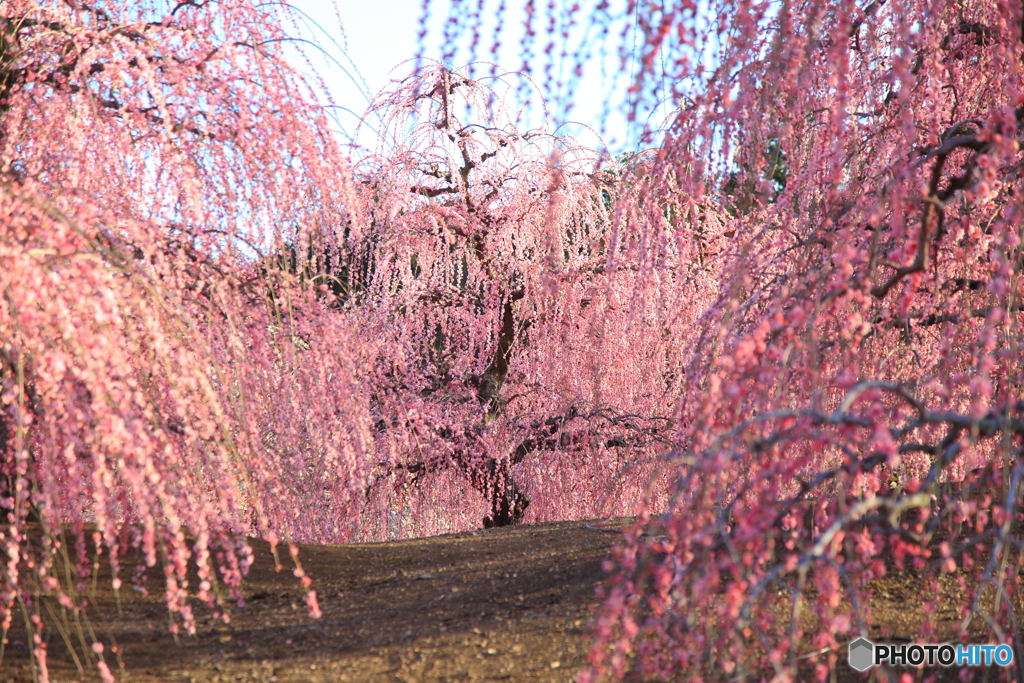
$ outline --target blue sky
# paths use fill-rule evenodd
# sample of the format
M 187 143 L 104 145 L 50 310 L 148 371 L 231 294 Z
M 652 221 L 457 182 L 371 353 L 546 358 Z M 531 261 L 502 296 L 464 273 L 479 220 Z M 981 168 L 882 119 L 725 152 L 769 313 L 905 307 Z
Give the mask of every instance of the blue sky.
M 292 4 L 310 19 L 303 31 L 324 50 L 316 60 L 316 68 L 325 80 L 339 109 L 335 111 L 339 129 L 349 136 L 355 131 L 358 117 L 365 112 L 369 98 L 387 86 L 392 78 L 402 79 L 412 71 L 413 63 L 401 64 L 415 57 L 422 10 L 421 0 L 338 0 L 336 13 L 332 0 L 290 0 Z M 581 121 L 603 133 L 603 141 L 615 151 L 635 147 L 635 136 L 627 135 L 624 117 L 615 111 L 623 102 L 621 93 L 625 92 L 625 80 L 617 74 L 617 45 L 605 45 L 606 55 L 600 57 L 601 44 L 590 41 L 595 53 L 572 100 L 574 107 L 567 118 L 551 110 L 555 125 L 571 120 Z M 503 50 L 499 53 L 498 66 L 508 71 L 517 71 L 523 60 L 520 38 L 522 34 L 523 0 L 508 0 Z M 447 3 L 433 0 L 424 57 L 439 59 L 444 53 L 443 30 L 448 8 Z M 602 147 L 601 140 L 580 126 L 568 126 L 560 130 L 572 134 L 589 146 Z M 493 36 L 493 16 L 489 16 L 490 22 L 485 28 L 481 53 L 488 57 Z M 456 68 L 469 62 L 468 48 L 461 44 L 453 61 Z M 370 147 L 374 144 L 371 133 L 364 129 L 357 142 Z M 528 114 L 530 128 L 541 120 L 539 108 Z M 316 58 L 316 51 L 308 50 L 309 55 Z M 612 115 L 602 115 L 610 107 Z

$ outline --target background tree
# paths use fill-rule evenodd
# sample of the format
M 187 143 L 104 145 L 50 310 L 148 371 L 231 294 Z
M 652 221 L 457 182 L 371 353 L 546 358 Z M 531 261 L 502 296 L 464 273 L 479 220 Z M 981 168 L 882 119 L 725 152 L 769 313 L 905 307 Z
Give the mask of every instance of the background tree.
M 679 354 L 667 326 L 683 324 L 678 309 L 654 308 L 645 299 L 616 300 L 620 293 L 636 292 L 633 251 L 662 248 L 663 272 L 707 284 L 712 258 L 698 272 L 687 272 L 694 255 L 676 232 L 670 244 L 636 244 L 625 228 L 630 217 L 610 213 L 612 193 L 628 192 L 623 176 L 640 178 L 648 165 L 638 157 L 631 168 L 620 169 L 569 140 L 537 130 L 521 131 L 493 88 L 442 65 L 434 65 L 379 98 L 374 107 L 384 123 L 380 153 L 364 161 L 357 175 L 372 211 L 371 228 L 359 237 L 347 234 L 341 252 L 361 255 L 357 262 L 345 260 L 344 273 L 361 272 L 357 299 L 332 289 L 335 304 L 360 319 L 372 314 L 374 334 L 382 341 L 371 401 L 380 458 L 372 496 L 422 496 L 434 479 L 456 476 L 483 498 L 485 526 L 633 508 L 648 475 L 627 477 L 623 491 L 608 485 L 622 468 L 651 470 L 650 456 L 660 452 L 670 425 L 667 387 L 675 380 L 667 368 Z M 671 203 L 664 206 L 664 221 L 713 233 L 717 223 L 712 209 Z M 649 309 L 627 329 L 606 334 L 605 327 L 634 307 Z M 327 269 L 305 275 L 309 281 L 348 282 L 349 275 Z M 625 401 L 620 393 L 625 386 L 635 393 Z M 343 262 L 324 257 L 320 265 Z

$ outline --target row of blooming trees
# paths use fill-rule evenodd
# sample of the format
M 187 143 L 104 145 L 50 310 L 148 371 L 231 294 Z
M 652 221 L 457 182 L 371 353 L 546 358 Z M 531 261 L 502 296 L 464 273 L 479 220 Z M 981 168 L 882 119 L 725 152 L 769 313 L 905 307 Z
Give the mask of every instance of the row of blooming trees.
M 921 583 L 919 638 L 1009 642 L 1020 653 L 1021 481 L 1024 476 L 1021 316 L 1022 165 L 1024 8 L 1016 1 L 713 2 L 627 2 L 627 15 L 639 38 L 630 95 L 636 112 L 666 96 L 680 108 L 662 135 L 644 186 L 629 202 L 654 224 L 664 214 L 658 203 L 709 195 L 730 210 L 733 245 L 722 261 L 714 303 L 694 302 L 700 325 L 683 330 L 675 342 L 690 348 L 675 395 L 671 499 L 656 536 L 634 535 L 616 554 L 616 575 L 609 583 L 586 681 L 598 678 L 680 680 L 826 680 L 841 660 L 846 639 L 870 634 L 872 586 L 889 571 L 909 570 Z M 560 44 L 580 21 L 554 4 L 531 13 L 532 26 L 550 26 L 550 42 Z M 590 18 L 590 27 L 613 29 L 625 18 L 602 3 Z M 672 298 L 677 293 L 654 276 L 638 284 L 646 295 Z M 1022 665 L 990 674 L 1021 681 Z M 660 265 L 644 257 L 636 266 L 660 273 Z M 635 222 L 642 239 L 652 228 Z M 652 497 L 649 512 L 665 512 Z
M 0 627 L 19 617 L 38 636 L 58 609 L 87 612 L 81 579 L 100 547 L 115 566 L 131 546 L 164 570 L 164 594 L 180 628 L 194 630 L 193 606 L 204 603 L 219 614 L 252 560 L 244 534 L 294 541 L 362 540 L 550 518 L 642 511 L 657 516 L 658 534 L 633 533 L 617 553 L 587 678 L 738 679 L 828 677 L 849 634 L 869 633 L 872 582 L 888 571 L 913 568 L 925 583 L 924 616 L 952 605 L 955 622 L 922 621 L 921 638 L 997 639 L 1018 645 L 1022 408 L 1019 316 L 1022 8 L 1014 2 L 791 2 L 626 3 L 639 43 L 630 96 L 636 108 L 666 97 L 679 107 L 653 148 L 617 164 L 543 131 L 524 130 L 484 79 L 439 65 L 426 67 L 374 103 L 383 125 L 381 148 L 352 161 L 330 130 L 311 83 L 285 60 L 287 9 L 244 2 L 57 3 L 13 0 L 0 7 L 0 321 Z M 529 2 L 528 42 L 542 23 L 561 42 L 587 23 L 578 10 L 551 3 L 545 21 Z M 603 2 L 589 18 L 591 28 L 613 30 L 624 18 Z M 78 659 L 109 677 L 102 647 L 84 643 Z M 38 677 L 47 678 L 45 638 L 35 651 Z M 294 553 L 295 575 L 310 586 Z

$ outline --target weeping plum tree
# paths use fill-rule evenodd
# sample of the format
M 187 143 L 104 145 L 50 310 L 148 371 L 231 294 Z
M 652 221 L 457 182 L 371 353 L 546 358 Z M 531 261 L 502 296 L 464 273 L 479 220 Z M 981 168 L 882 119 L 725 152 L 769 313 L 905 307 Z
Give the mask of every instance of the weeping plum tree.
M 276 7 L 246 3 L 40 3 L 16 0 L 0 7 L 0 130 L 0 509 L 0 636 L 19 618 L 34 638 L 35 676 L 47 680 L 45 627 L 55 618 L 88 615 L 84 579 L 102 552 L 118 576 L 120 558 L 134 546 L 144 559 L 134 572 L 136 587 L 145 592 L 146 565 L 163 567 L 163 590 L 177 630 L 195 631 L 194 605 L 206 603 L 220 617 L 252 559 L 244 534 L 257 533 L 269 539 L 340 539 L 356 534 L 372 424 L 357 373 L 364 352 L 344 318 L 316 316 L 323 306 L 300 288 L 285 288 L 289 306 L 274 307 L 253 275 L 252 254 L 274 246 L 287 225 L 360 224 L 358 202 L 344 157 L 309 89 L 283 59 L 284 18 Z M 76 661 L 110 679 L 110 656 L 89 630 L 80 640 Z M 323 341 L 303 349 L 292 341 L 306 337 Z M 310 583 L 296 560 L 294 571 L 306 587 Z M 308 593 L 310 612 L 318 613 L 315 592 Z
M 380 342 L 370 403 L 379 458 L 370 484 L 371 496 L 391 487 L 395 495 L 424 490 L 427 480 L 454 476 L 484 498 L 484 526 L 631 508 L 654 466 L 650 457 L 663 451 L 670 428 L 671 391 L 682 354 L 668 328 L 687 324 L 682 296 L 709 295 L 721 222 L 715 209 L 690 201 L 663 206 L 664 218 L 680 226 L 676 234 L 641 243 L 626 228 L 628 217 L 610 213 L 612 194 L 633 192 L 650 160 L 622 169 L 565 139 L 537 130 L 522 131 L 499 95 L 504 76 L 475 80 L 444 65 L 433 65 L 377 98 L 373 110 L 381 122 L 382 149 L 362 162 L 355 174 L 371 212 L 368 230 L 332 243 L 300 275 L 311 283 L 321 283 L 329 304 L 368 324 Z M 658 251 L 659 275 L 680 283 L 677 301 L 639 296 L 638 280 L 654 275 L 634 254 Z M 289 246 L 278 267 L 296 272 L 295 247 Z M 705 236 L 702 242 L 689 242 L 683 232 L 690 227 Z M 635 471 L 632 477 L 616 477 L 624 469 Z M 627 323 L 630 310 L 641 314 Z
M 693 350 L 678 368 L 668 510 L 652 505 L 660 535 L 633 534 L 616 553 L 586 680 L 827 680 L 842 658 L 844 641 L 871 632 L 873 585 L 888 572 L 908 570 L 920 583 L 920 608 L 907 612 L 920 625 L 904 637 L 1010 643 L 1020 653 L 1024 408 L 1021 331 L 1021 139 L 1024 120 L 1022 8 L 1018 1 L 864 2 L 630 2 L 617 10 L 603 2 L 589 18 L 590 31 L 636 26 L 628 110 L 634 116 L 667 97 L 678 109 L 656 142 L 647 184 L 624 202 L 651 222 L 633 221 L 642 241 L 680 193 L 731 208 L 727 232 L 733 235 L 713 301 L 695 300 L 690 314 L 701 319 L 674 341 Z M 574 26 L 587 26 L 576 10 L 550 3 L 546 14 L 529 2 L 528 42 L 544 40 L 537 26 L 548 26 L 550 46 L 564 45 Z M 641 296 L 673 298 L 678 293 L 654 276 L 637 282 Z M 1024 678 L 1024 663 L 990 674 L 1015 681 Z M 659 263 L 640 253 L 636 266 L 660 273 Z M 569 74 L 552 63 L 532 63 L 533 70 Z M 622 32 L 627 57 L 634 32 Z

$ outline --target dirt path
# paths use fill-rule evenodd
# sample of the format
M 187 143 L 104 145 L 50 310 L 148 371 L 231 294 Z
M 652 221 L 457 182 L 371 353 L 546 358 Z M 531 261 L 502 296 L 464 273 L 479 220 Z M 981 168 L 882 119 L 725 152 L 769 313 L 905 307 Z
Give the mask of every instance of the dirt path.
M 570 683 L 585 665 L 595 588 L 603 581 L 602 563 L 627 520 L 559 522 L 509 527 L 390 543 L 340 546 L 302 546 L 300 558 L 318 593 L 322 619 L 308 618 L 304 593 L 284 553 L 285 570 L 277 573 L 267 543 L 253 540 L 256 562 L 244 585 L 245 606 L 230 608 L 230 625 L 214 619 L 205 607 L 195 609 L 200 625 L 198 635 L 175 638 L 168 632 L 168 616 L 157 575 L 149 578 L 150 597 L 122 588 L 120 612 L 111 593 L 109 573 L 99 575 L 95 597 L 97 634 L 106 644 L 119 646 L 127 681 L 213 682 L 217 681 L 394 683 L 496 681 Z M 911 570 L 892 571 L 872 584 L 870 635 L 879 642 L 916 640 L 924 616 L 921 597 L 930 593 L 923 576 Z M 16 623 L 0 669 L 0 683 L 24 683 L 32 680 L 27 639 Z M 98 681 L 94 666 L 83 676 L 75 666 L 61 637 L 50 627 L 48 647 L 52 681 Z M 953 638 L 959 621 L 949 602 L 941 602 L 934 619 L 941 639 Z M 868 680 L 845 665 L 845 647 L 837 654 L 841 662 L 832 681 L 850 683 Z M 928 673 L 940 681 L 962 681 L 955 670 L 911 670 L 916 680 Z M 941 579 L 949 598 L 962 599 L 954 575 Z M 995 672 L 977 669 L 978 681 Z M 977 642 L 989 642 L 980 631 Z
M 323 617 L 317 621 L 308 617 L 302 588 L 289 570 L 276 573 L 266 543 L 253 541 L 257 560 L 245 584 L 246 606 L 231 608 L 231 625 L 213 620 L 205 608 L 196 609 L 202 625 L 197 636 L 173 638 L 168 632 L 168 619 L 156 578 L 151 579 L 149 598 L 123 589 L 119 617 L 108 587 L 96 595 L 100 611 L 109 615 L 109 630 L 122 653 L 130 680 L 193 681 L 350 681 L 354 683 L 421 681 L 571 681 L 584 665 L 588 640 L 586 630 L 595 588 L 602 579 L 601 563 L 618 534 L 593 529 L 597 522 L 560 522 L 486 530 L 385 544 L 302 547 L 300 560 L 315 582 Z M 0 673 L 1 682 L 31 680 L 24 630 L 13 632 Z M 82 680 L 59 636 L 51 633 L 49 647 L 52 678 L 59 681 Z

